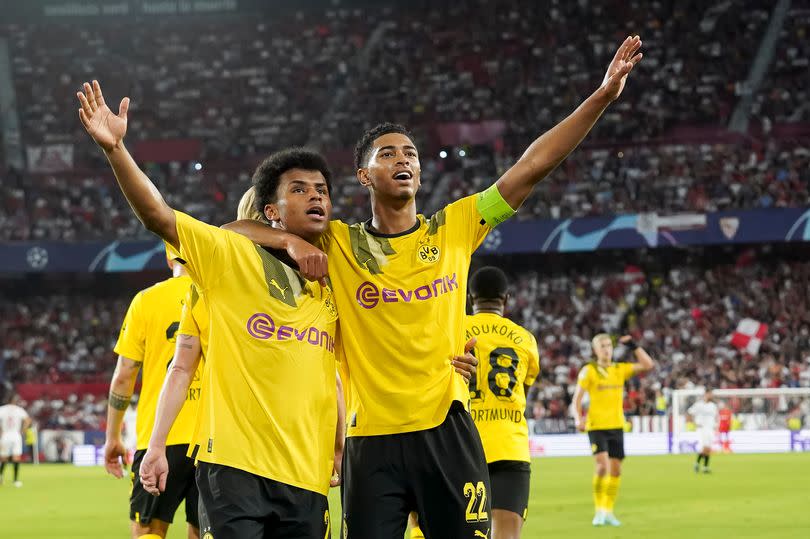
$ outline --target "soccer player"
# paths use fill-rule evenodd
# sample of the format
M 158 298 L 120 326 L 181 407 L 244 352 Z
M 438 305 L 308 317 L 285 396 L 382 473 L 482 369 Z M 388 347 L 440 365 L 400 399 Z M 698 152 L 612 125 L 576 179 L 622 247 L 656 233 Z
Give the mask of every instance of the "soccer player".
M 169 260 L 174 276 L 138 293 L 131 302 L 123 323 L 115 350 L 118 355 L 118 362 L 112 378 L 109 394 L 105 448 L 105 467 L 107 472 L 120 479 L 123 475 L 121 460 L 126 461 L 129 449 L 122 439 L 122 426 L 139 372 L 142 372 L 142 384 L 136 418 L 136 446 L 131 469 L 132 490 L 130 497 L 130 516 L 133 538 L 146 537 L 164 537 L 181 502 L 185 500 L 185 511 L 190 537 L 199 537 L 199 520 L 197 510 L 198 495 L 195 483 L 193 461 L 186 456 L 192 433 L 200 391 L 200 373 L 196 371 L 193 385 L 183 397 L 180 416 L 167 440 L 169 457 L 172 462 L 172 474 L 169 478 L 165 495 L 156 499 L 146 491 L 140 481 L 138 472 L 147 448 L 155 418 L 158 397 L 165 377 L 172 360 L 183 301 L 192 283 L 180 262 Z
M 295 233 L 286 251 L 299 265 L 300 273 L 243 236 L 205 224 L 169 207 L 154 185 L 139 168 L 123 144 L 129 99 L 123 98 L 117 116 L 106 105 L 97 80 L 78 93 L 81 123 L 106 154 L 125 196 L 142 223 L 174 249 L 208 304 L 209 340 L 199 412 L 207 423 L 200 426 L 197 479 L 201 503 L 211 524 L 202 533 L 222 538 L 278 538 L 325 537 L 330 529 L 327 495 L 334 465 L 334 444 L 337 419 L 335 345 L 337 314 L 334 299 L 326 280 L 307 282 L 300 274 L 324 273 L 326 258 L 311 245 L 325 231 L 331 211 L 329 192 L 331 172 L 321 155 L 300 148 L 279 152 L 262 161 L 254 175 L 257 192 L 268 209 L 264 212 L 269 221 Z M 165 488 L 164 475 L 157 473 L 141 480 L 146 490 L 156 493 Z
M 593 477 L 593 496 L 595 507 L 595 515 L 592 522 L 594 526 L 610 525 L 619 527 L 620 521 L 612 514 L 620 485 L 621 467 L 625 455 L 623 438 L 625 419 L 623 412 L 624 384 L 632 376 L 652 370 L 655 363 L 646 351 L 635 343 L 630 336 L 624 336 L 619 341 L 633 353 L 638 363 L 613 362 L 613 343 L 609 335 L 602 333 L 592 338 L 592 347 L 595 358 L 580 370 L 574 396 L 574 417 L 577 430 L 582 431 L 587 430 L 595 465 L 595 473 Z M 582 401 L 586 391 L 590 399 L 586 424 L 582 422 Z
M 19 406 L 20 400 L 17 395 L 12 395 L 8 402 L 0 408 L 0 485 L 3 485 L 6 462 L 13 462 L 13 486 L 22 488 L 22 483 L 19 477 L 19 470 L 23 449 L 23 433 L 31 425 L 31 420 L 26 411 Z
M 730 452 L 730 433 L 733 416 L 733 412 L 732 411 L 726 402 L 720 402 L 719 407 L 718 437 L 724 452 Z
M 695 423 L 697 427 L 698 436 L 701 448 L 694 465 L 694 473 L 701 471 L 701 461 L 703 473 L 710 473 L 709 463 L 719 415 L 719 409 L 713 398 L 713 393 L 711 388 L 706 388 L 702 399 L 695 402 L 687 411 L 687 420 Z
M 412 137 L 402 125 L 382 124 L 363 134 L 355 149 L 356 177 L 369 190 L 373 216 L 368 221 L 351 225 L 333 220 L 322 240 L 341 318 L 340 359 L 348 364 L 350 384 L 347 411 L 349 421 L 343 470 L 343 537 L 358 539 L 403 536 L 410 511 L 416 511 L 428 539 L 487 536 L 491 527 L 488 469 L 480 438 L 466 406 L 470 390 L 447 361 L 463 351 L 465 287 L 471 255 L 492 228 L 514 214 L 538 182 L 548 175 L 584 138 L 610 103 L 620 96 L 629 73 L 641 58 L 639 37 L 628 37 L 617 50 L 600 87 L 567 118 L 534 141 L 515 165 L 487 190 L 450 204 L 429 218 L 416 214 L 415 197 L 422 181 L 419 154 Z M 258 243 L 282 249 L 290 235 L 247 221 L 231 225 Z

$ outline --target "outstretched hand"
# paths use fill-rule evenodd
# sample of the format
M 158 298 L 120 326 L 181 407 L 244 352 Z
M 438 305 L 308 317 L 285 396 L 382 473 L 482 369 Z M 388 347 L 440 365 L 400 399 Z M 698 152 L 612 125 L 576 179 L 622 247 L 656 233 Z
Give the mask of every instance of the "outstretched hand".
M 77 96 L 81 105 L 79 116 L 82 124 L 93 139 L 104 151 L 111 151 L 120 143 L 126 133 L 127 125 L 127 113 L 130 101 L 128 97 L 124 97 L 120 102 L 118 115 L 114 114 L 106 104 L 98 81 L 94 80 L 92 85 L 86 82 L 83 85 L 83 92 L 77 92 Z
M 639 36 L 629 36 L 624 41 L 616 52 L 606 72 L 602 85 L 608 98 L 612 101 L 618 98 L 621 94 L 624 88 L 626 81 L 628 75 L 643 56 L 639 51 L 642 42 Z

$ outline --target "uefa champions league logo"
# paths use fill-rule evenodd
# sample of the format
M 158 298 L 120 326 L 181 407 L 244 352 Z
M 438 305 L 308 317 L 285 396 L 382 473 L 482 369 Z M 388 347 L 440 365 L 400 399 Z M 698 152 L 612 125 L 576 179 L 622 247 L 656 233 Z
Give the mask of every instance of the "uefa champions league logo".
M 48 253 L 44 248 L 37 246 L 33 247 L 27 252 L 26 257 L 27 262 L 32 269 L 40 270 L 46 267 L 49 261 Z
M 496 229 L 490 232 L 485 239 L 482 246 L 486 250 L 493 251 L 498 249 L 502 242 L 502 235 L 500 230 Z

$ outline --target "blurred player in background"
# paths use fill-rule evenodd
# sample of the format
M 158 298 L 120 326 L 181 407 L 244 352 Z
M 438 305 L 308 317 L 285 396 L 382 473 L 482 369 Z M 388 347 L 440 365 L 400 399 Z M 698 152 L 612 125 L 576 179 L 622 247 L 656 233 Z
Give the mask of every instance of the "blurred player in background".
M 724 452 L 730 452 L 731 449 L 730 444 L 730 436 L 729 434 L 731 429 L 733 417 L 733 412 L 726 402 L 720 402 L 719 407 L 719 413 L 718 436 L 721 446 Z
M 355 166 L 358 182 L 369 190 L 373 216 L 365 222 L 352 225 L 333 220 L 321 243 L 329 257 L 329 268 L 341 316 L 341 345 L 351 380 L 343 491 L 344 539 L 373 539 L 403 536 L 410 512 L 416 510 L 427 538 L 438 539 L 487 535 L 491 529 L 489 483 L 486 459 L 476 428 L 466 408 L 470 389 L 453 373 L 448 360 L 462 352 L 466 282 L 471 256 L 492 228 L 512 216 L 532 192 L 534 186 L 554 170 L 582 141 L 608 106 L 621 94 L 630 71 L 642 58 L 638 36 L 625 38 L 610 64 L 601 86 L 565 119 L 535 140 L 515 164 L 486 190 L 444 206 L 429 219 L 417 213 L 415 197 L 422 181 L 418 149 L 406 128 L 395 124 L 381 124 L 365 132 L 355 147 Z M 289 236 L 246 220 L 238 229 L 260 245 L 281 249 Z M 385 358 L 385 369 L 381 369 L 380 358 Z
M 695 402 L 687 411 L 687 420 L 695 423 L 701 448 L 694 466 L 695 473 L 701 472 L 701 462 L 703 473 L 710 473 L 709 462 L 710 457 L 719 415 L 719 409 L 713 398 L 713 393 L 710 387 L 706 389 L 702 399 Z
M 186 521 L 189 525 L 189 537 L 198 537 L 197 491 L 194 479 L 193 461 L 186 456 L 193 429 L 199 395 L 200 382 L 199 371 L 195 375 L 195 385 L 184 396 L 181 414 L 168 439 L 168 453 L 172 463 L 172 472 L 165 495 L 155 498 L 145 491 L 138 475 L 140 465 L 146 451 L 155 419 L 158 397 L 166 374 L 172 362 L 183 303 L 192 281 L 179 262 L 169 261 L 174 276 L 138 293 L 132 301 L 125 318 L 115 350 L 119 357 L 110 387 L 105 450 L 105 467 L 109 473 L 119 478 L 123 476 L 122 461 L 126 462 L 128 449 L 122 439 L 122 424 L 127 411 L 138 374 L 142 369 L 142 384 L 136 418 L 136 449 L 131 469 L 132 488 L 130 499 L 130 515 L 133 537 L 164 537 L 178 507 L 185 500 Z
M 623 438 L 625 421 L 623 410 L 624 384 L 632 376 L 653 370 L 654 362 L 647 352 L 635 343 L 630 336 L 621 337 L 620 342 L 634 354 L 638 363 L 613 362 L 614 345 L 609 334 L 601 333 L 592 338 L 592 348 L 596 359 L 583 367 L 579 374 L 574 396 L 574 418 L 577 431 L 587 431 L 595 464 L 595 473 L 593 479 L 593 494 L 595 513 L 592 524 L 596 526 L 608 525 L 619 526 L 621 522 L 612 514 L 620 485 L 621 467 L 625 455 Z M 589 395 L 590 402 L 587 415 L 587 422 L 583 424 L 582 403 L 585 392 Z
M 23 435 L 30 425 L 31 420 L 26 411 L 20 405 L 20 397 L 14 394 L 7 403 L 0 407 L 0 485 L 3 485 L 6 462 L 13 462 L 13 483 L 15 487 L 21 487 L 22 483 L 19 477 L 19 470 L 23 449 Z

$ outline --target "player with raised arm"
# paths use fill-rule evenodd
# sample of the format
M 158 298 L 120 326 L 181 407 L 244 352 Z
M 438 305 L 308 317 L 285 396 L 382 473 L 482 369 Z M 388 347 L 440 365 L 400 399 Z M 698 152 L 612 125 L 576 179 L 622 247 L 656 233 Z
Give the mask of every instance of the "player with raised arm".
M 0 408 L 0 485 L 3 485 L 6 462 L 11 462 L 13 466 L 13 485 L 18 488 L 22 486 L 19 473 L 21 459 L 23 452 L 23 434 L 31 424 L 31 419 L 25 410 L 19 404 L 21 399 L 16 395 L 12 395 L 8 402 Z
M 327 493 L 334 466 L 334 445 L 337 416 L 334 354 L 337 317 L 333 296 L 327 282 L 310 282 L 272 253 L 240 235 L 205 224 L 169 207 L 154 185 L 139 168 L 123 144 L 127 120 L 128 98 L 123 99 L 117 116 L 108 109 L 96 80 L 79 93 L 81 122 L 105 152 L 123 192 L 139 219 L 176 251 L 176 259 L 184 265 L 208 303 L 210 336 L 201 404 L 206 423 L 198 432 L 207 438 L 193 441 L 199 444 L 197 478 L 201 502 L 211 526 L 202 533 L 222 538 L 299 537 L 324 537 L 329 529 Z M 301 148 L 273 154 L 258 166 L 254 178 L 269 209 L 265 214 L 269 221 L 297 233 L 290 251 L 311 253 L 296 260 L 303 273 L 325 270 L 325 257 L 311 246 L 326 227 L 332 209 L 328 191 L 332 173 L 321 155 Z M 142 477 L 144 488 L 156 494 L 164 487 L 162 476 Z
M 466 406 L 470 390 L 450 366 L 448 359 L 463 351 L 466 286 L 471 256 L 491 229 L 514 214 L 535 187 L 577 147 L 612 101 L 619 98 L 631 69 L 641 60 L 639 37 L 628 37 L 616 51 L 600 87 L 564 120 L 534 141 L 515 165 L 485 191 L 451 203 L 428 218 L 417 213 L 415 198 L 421 182 L 421 167 L 415 142 L 403 126 L 384 123 L 364 133 L 355 149 L 356 177 L 369 190 L 373 216 L 367 222 L 351 225 L 333 220 L 322 240 L 342 322 L 340 354 L 348 364 L 350 376 L 347 438 L 343 470 L 344 536 L 349 539 L 402 537 L 411 511 L 416 511 L 428 539 L 487 536 L 491 530 L 489 476 L 481 440 Z M 290 235 L 247 221 L 230 226 L 263 245 L 282 249 L 290 240 Z
M 694 467 L 694 473 L 701 471 L 701 462 L 702 464 L 702 473 L 710 473 L 709 462 L 712 451 L 712 445 L 714 441 L 719 415 L 719 409 L 713 398 L 713 393 L 711 388 L 706 388 L 702 399 L 695 402 L 687 411 L 687 420 L 695 423 L 697 430 L 700 447 Z
M 654 368 L 654 361 L 645 350 L 636 344 L 630 336 L 624 336 L 619 340 L 636 357 L 637 363 L 613 362 L 614 343 L 608 334 L 601 333 L 592 338 L 592 347 L 595 359 L 584 366 L 579 373 L 573 401 L 575 426 L 580 431 L 587 431 L 594 459 L 593 494 L 595 513 L 592 524 L 596 526 L 608 525 L 618 526 L 622 523 L 614 516 L 613 511 L 619 488 L 622 462 L 625 456 L 624 447 L 624 429 L 625 419 L 623 411 L 624 383 L 633 376 L 650 371 Z M 582 422 L 582 403 L 585 392 L 589 395 L 590 401 L 586 423 Z
M 181 502 L 185 500 L 186 521 L 189 527 L 188 537 L 199 537 L 198 500 L 193 461 L 186 457 L 193 429 L 200 390 L 200 372 L 196 371 L 193 385 L 183 396 L 179 417 L 167 440 L 172 469 L 164 496 L 156 499 L 146 491 L 140 481 L 138 472 L 148 444 L 155 418 L 159 393 L 173 357 L 183 301 L 192 282 L 180 263 L 170 259 L 173 276 L 139 292 L 131 302 L 123 323 L 115 349 L 119 359 L 112 378 L 109 392 L 105 449 L 105 467 L 107 472 L 118 478 L 123 477 L 122 461 L 126 462 L 128 449 L 122 439 L 122 426 L 139 372 L 141 372 L 142 382 L 136 418 L 136 445 L 131 472 L 130 514 L 132 538 L 164 538 Z

